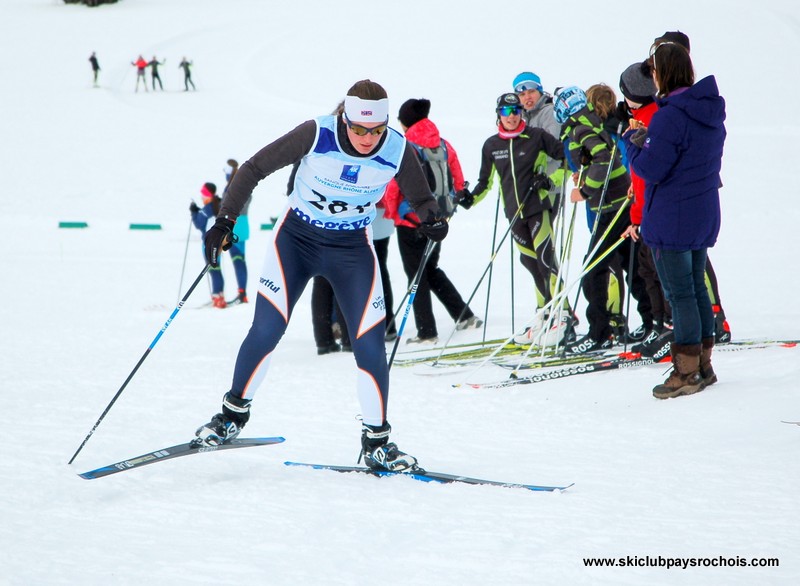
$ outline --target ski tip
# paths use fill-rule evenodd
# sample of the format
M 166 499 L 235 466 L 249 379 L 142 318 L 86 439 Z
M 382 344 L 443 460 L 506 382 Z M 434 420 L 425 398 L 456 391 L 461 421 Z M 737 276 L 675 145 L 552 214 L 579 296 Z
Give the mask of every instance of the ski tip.
M 103 467 L 98 469 L 76 474 L 81 478 L 87 480 L 91 480 L 96 479 L 114 472 L 117 470 L 112 467 Z

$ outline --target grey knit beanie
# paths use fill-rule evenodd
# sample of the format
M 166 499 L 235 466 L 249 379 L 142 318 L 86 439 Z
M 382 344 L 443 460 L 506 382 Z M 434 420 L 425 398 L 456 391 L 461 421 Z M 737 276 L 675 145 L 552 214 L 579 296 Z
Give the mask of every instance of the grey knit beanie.
M 657 90 L 651 77 L 646 72 L 646 67 L 645 63 L 638 62 L 631 65 L 623 71 L 620 78 L 619 85 L 621 91 L 624 96 L 633 102 L 643 105 L 653 102 Z

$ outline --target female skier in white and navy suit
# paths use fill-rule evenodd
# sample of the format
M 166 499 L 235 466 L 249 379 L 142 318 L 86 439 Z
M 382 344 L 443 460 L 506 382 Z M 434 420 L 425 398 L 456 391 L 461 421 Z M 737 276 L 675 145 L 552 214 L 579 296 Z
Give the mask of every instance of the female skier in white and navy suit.
M 217 265 L 219 253 L 228 246 L 236 218 L 258 182 L 278 169 L 299 163 L 286 211 L 276 226 L 273 245 L 261 274 L 253 324 L 240 349 L 230 390 L 223 398 L 222 411 L 197 430 L 197 436 L 207 444 L 220 444 L 236 436 L 248 420 L 251 399 L 267 372 L 272 353 L 286 329 L 293 308 L 309 280 L 319 274 L 331 283 L 348 327 L 358 371 L 358 395 L 362 412 L 362 452 L 368 467 L 400 470 L 416 467 L 416 458 L 404 453 L 388 440 L 391 428 L 386 420 L 389 380 L 384 339 L 386 314 L 382 286 L 370 228 L 386 185 L 394 178 L 422 221 L 421 231 L 436 242 L 445 238 L 448 229 L 413 150 L 400 133 L 388 127 L 389 109 L 386 91 L 377 83 L 362 79 L 347 92 L 343 113 L 309 120 L 267 146 L 242 165 L 225 194 L 215 225 L 208 231 L 205 239 L 207 259 L 212 266 Z

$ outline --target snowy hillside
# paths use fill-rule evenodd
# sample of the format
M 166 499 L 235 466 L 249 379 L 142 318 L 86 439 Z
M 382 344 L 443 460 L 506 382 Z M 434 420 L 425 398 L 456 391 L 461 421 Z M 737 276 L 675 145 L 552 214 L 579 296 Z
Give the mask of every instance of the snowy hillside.
M 353 355 L 316 356 L 306 291 L 255 401 L 246 436 L 284 436 L 285 444 L 175 460 L 88 482 L 76 473 L 184 441 L 216 411 L 232 375 L 234 359 L 252 318 L 253 304 L 221 310 L 196 309 L 209 298 L 203 281 L 71 466 L 67 462 L 165 322 L 188 285 L 203 268 L 199 235 L 189 224 L 188 206 L 206 180 L 224 185 L 223 165 L 231 156 L 241 161 L 302 121 L 331 111 L 354 81 L 369 77 L 388 89 L 393 114 L 411 96 L 432 99 L 431 117 L 458 152 L 467 179 L 476 182 L 481 144 L 494 132 L 494 102 L 520 70 L 540 73 L 546 88 L 606 82 L 616 89 L 620 71 L 645 56 L 654 37 L 674 28 L 689 33 L 698 77 L 714 73 L 728 105 L 722 232 L 712 256 L 734 338 L 800 338 L 800 312 L 793 297 L 800 288 L 794 232 L 800 221 L 794 177 L 796 124 L 789 104 L 800 88 L 794 56 L 800 49 L 800 12 L 777 0 L 736 7 L 726 2 L 673 2 L 644 10 L 584 2 L 499 6 L 489 2 L 379 2 L 303 0 L 284 4 L 254 0 L 127 0 L 93 9 L 52 0 L 3 0 L 0 7 L 0 46 L 5 57 L 0 95 L 0 166 L 4 186 L 5 302 L 0 305 L 0 368 L 7 437 L 0 451 L 0 585 L 351 584 L 687 584 L 710 585 L 790 584 L 800 582 L 799 427 L 780 423 L 800 420 L 800 350 L 787 348 L 717 353 L 714 363 L 721 382 L 694 397 L 656 402 L 649 390 L 665 377 L 663 365 L 589 375 L 502 390 L 454 388 L 466 375 L 422 376 L 411 368 L 393 368 L 389 412 L 396 442 L 432 470 L 538 484 L 576 484 L 564 493 L 538 493 L 504 488 L 425 484 L 405 478 L 379 479 L 284 467 L 285 460 L 354 464 L 360 445 Z M 455 217 L 439 263 L 466 297 L 490 259 L 495 202 L 487 201 Z M 517 261 L 504 251 L 493 272 L 488 337 L 505 337 L 530 318 L 532 283 Z M 282 210 L 288 170 L 267 178 L 257 189 L 249 212 L 253 235 L 247 246 L 252 295 L 271 232 L 257 228 Z M 707 559 L 708 567 L 587 567 L 584 559 Z M 135 92 L 135 57 L 160 58 L 165 92 Z M 402 265 L 394 241 L 389 249 L 395 299 L 403 297 Z M 191 58 L 197 91 L 184 92 L 179 61 Z M 88 57 L 95 50 L 101 65 L 99 88 L 93 88 Z M 754 559 L 779 559 L 778 567 L 727 566 Z M 490 365 L 473 377 L 499 380 L 508 373 Z M 441 336 L 451 332 L 445 310 L 435 304 Z M 488 289 L 482 286 L 471 305 L 482 314 Z M 161 224 L 161 230 L 129 230 L 130 223 Z M 457 332 L 454 343 L 476 340 L 478 332 Z M 87 222 L 86 229 L 59 229 L 59 222 Z M 232 267 L 225 264 L 229 298 L 234 294 Z M 580 233 L 574 250 L 585 250 L 588 234 Z M 185 278 L 179 282 L 189 235 Z

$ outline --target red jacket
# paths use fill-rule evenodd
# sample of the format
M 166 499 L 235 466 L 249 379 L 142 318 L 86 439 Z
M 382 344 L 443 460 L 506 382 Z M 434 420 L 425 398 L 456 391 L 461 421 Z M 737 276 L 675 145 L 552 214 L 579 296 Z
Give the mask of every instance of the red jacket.
M 439 147 L 442 140 L 437 127 L 430 119 L 425 118 L 407 129 L 405 136 L 409 142 L 422 147 Z M 382 202 L 385 206 L 384 217 L 394 220 L 396 226 L 416 227 L 413 223 L 399 217 L 398 208 L 404 198 L 395 180 L 392 180 L 387 186 Z M 453 179 L 453 186 L 456 192 L 464 189 L 464 175 L 456 151 L 449 142 L 444 140 L 447 151 L 447 160 L 449 169 Z M 420 221 L 415 212 L 407 215 L 418 225 Z
M 634 194 L 634 199 L 630 209 L 630 215 L 631 223 L 637 225 L 641 225 L 645 200 L 645 192 L 646 184 L 644 180 L 635 173 L 629 161 L 628 167 L 631 177 Z M 641 122 L 646 126 L 650 126 L 650 121 L 653 115 L 659 109 L 655 101 L 636 110 L 632 110 L 633 118 Z

